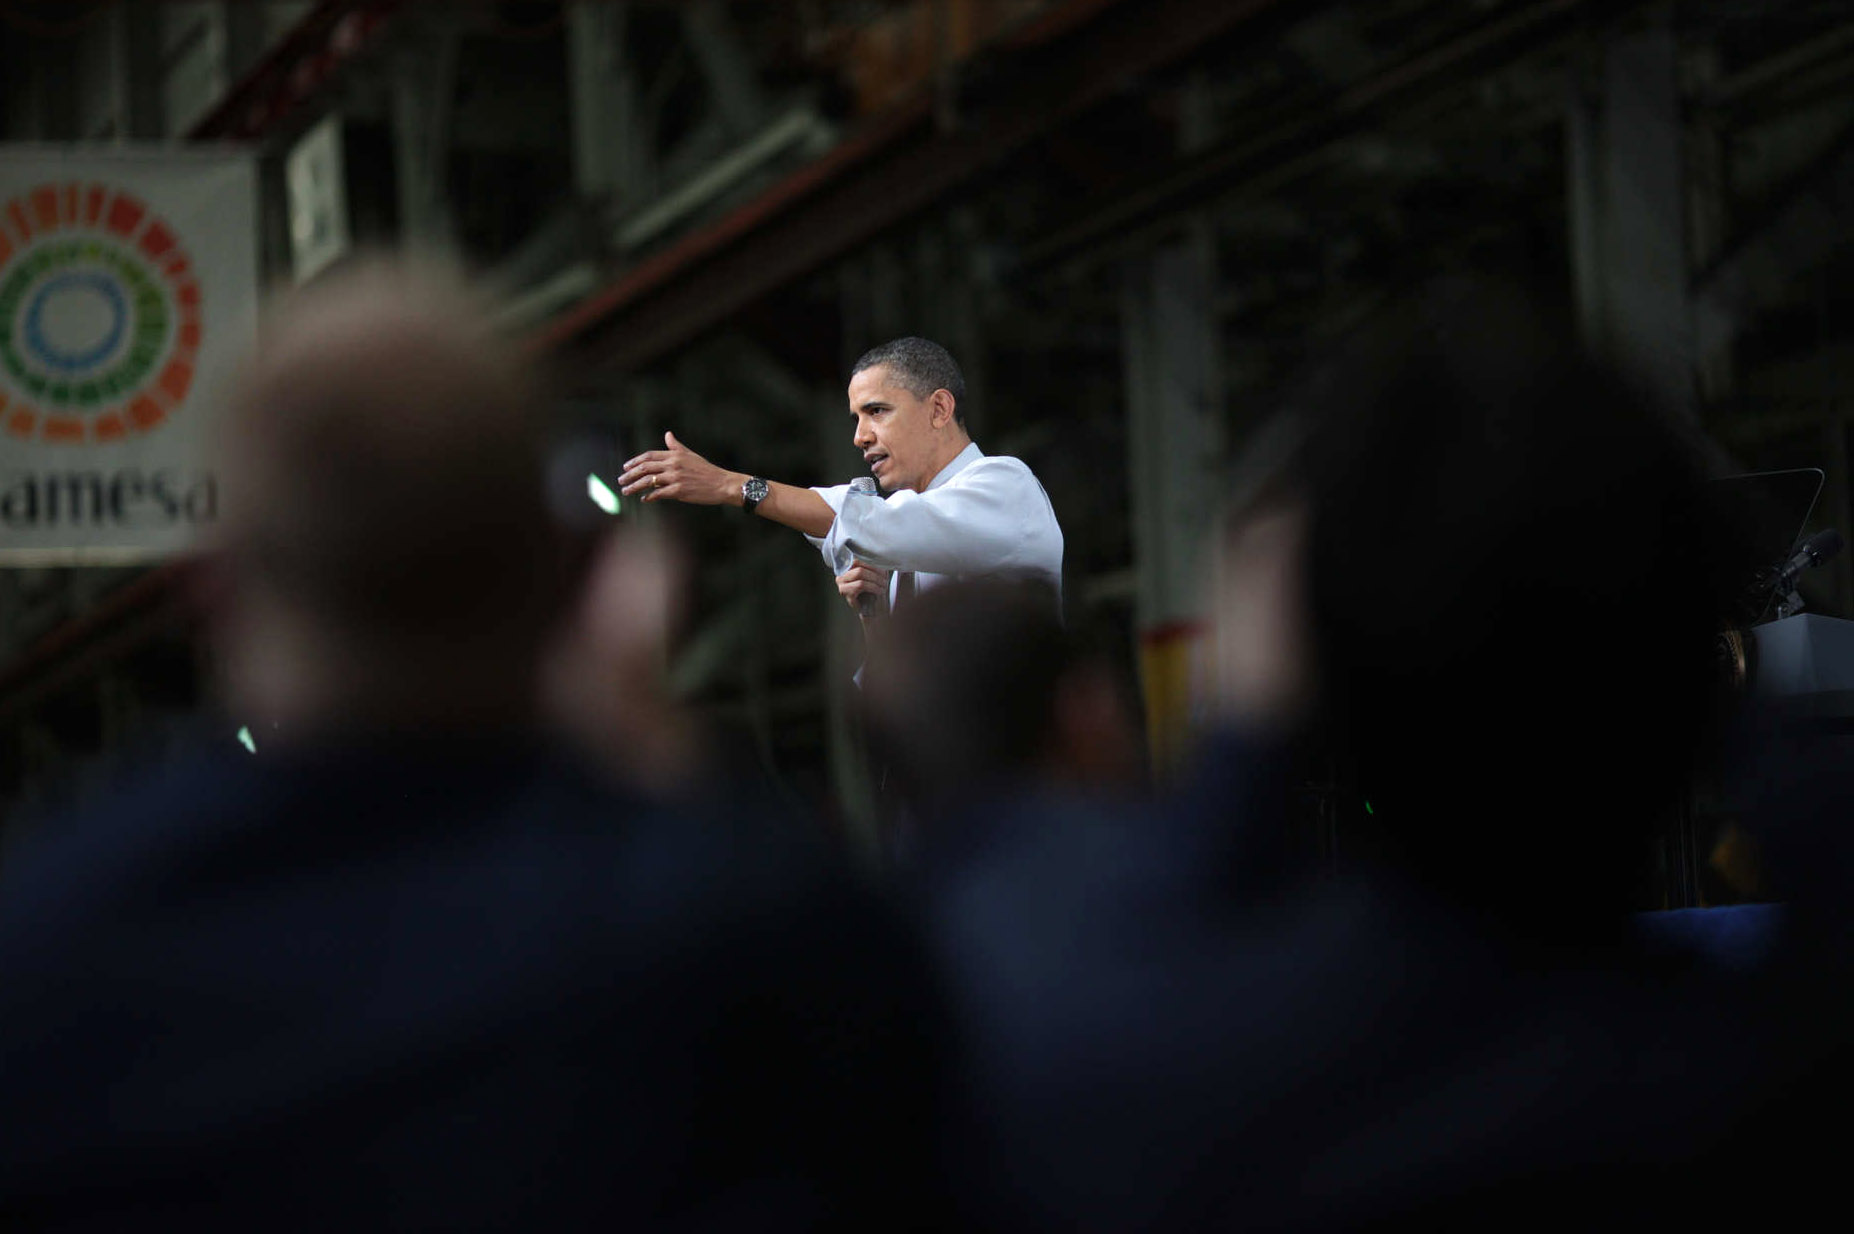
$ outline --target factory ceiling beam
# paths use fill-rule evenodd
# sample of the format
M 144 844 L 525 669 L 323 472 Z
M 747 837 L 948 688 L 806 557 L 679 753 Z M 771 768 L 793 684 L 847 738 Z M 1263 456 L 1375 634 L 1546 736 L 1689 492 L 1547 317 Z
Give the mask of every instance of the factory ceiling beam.
M 704 334 L 769 292 L 816 269 L 962 187 L 1029 143 L 1126 89 L 1133 82 L 1186 59 L 1210 42 L 1287 7 L 1288 0 L 1073 0 L 966 66 L 979 88 L 968 93 L 956 129 L 940 132 L 933 124 L 932 99 L 922 97 L 895 111 L 740 209 L 645 262 L 537 335 L 537 346 L 564 348 L 600 366 L 635 369 Z
M 632 37 L 630 5 L 621 2 L 573 5 L 567 12 L 567 39 L 576 186 L 582 199 L 607 204 L 621 194 L 640 198 L 652 190 L 656 173 L 654 153 L 646 125 L 642 97 L 644 87 L 630 53 Z
M 681 7 L 682 28 L 728 131 L 737 138 L 745 137 L 762 127 L 769 115 L 769 103 L 759 83 L 756 66 L 738 36 L 723 0 L 688 0 Z
M 450 251 L 455 244 L 455 229 L 447 177 L 453 135 L 458 63 L 461 35 L 456 23 L 440 13 L 433 13 L 424 37 L 399 50 L 392 75 L 392 111 L 401 245 L 414 250 Z
M 1817 156 L 1770 195 L 1769 200 L 1750 214 L 1720 254 L 1691 280 L 1700 352 L 1711 357 L 1729 346 L 1757 314 L 1781 302 L 1791 281 L 1845 246 L 1843 221 L 1854 206 L 1854 125 L 1848 125 Z
M 1071 221 L 1052 227 L 1046 237 L 1027 247 L 1021 257 L 1026 266 L 1055 265 L 1096 247 L 1112 256 L 1128 245 L 1148 242 L 1141 229 L 1164 225 L 1214 197 L 1253 180 L 1274 178 L 1341 141 L 1368 131 L 1388 113 L 1415 102 L 1441 84 L 1498 67 L 1528 51 L 1579 32 L 1590 19 L 1617 20 L 1645 3 L 1599 4 L 1594 0 L 1540 0 L 1516 11 L 1505 12 L 1327 98 L 1298 101 L 1251 117 L 1242 130 L 1212 149 L 1179 162 L 1172 171 L 1143 181 L 1137 188 L 1082 208 Z

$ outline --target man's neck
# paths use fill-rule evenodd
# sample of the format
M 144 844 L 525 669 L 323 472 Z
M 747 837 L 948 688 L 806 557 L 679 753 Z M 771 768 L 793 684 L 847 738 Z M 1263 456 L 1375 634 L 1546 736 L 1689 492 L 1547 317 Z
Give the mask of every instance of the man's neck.
M 962 431 L 952 443 L 950 441 L 948 450 L 943 451 L 936 466 L 922 481 L 917 491 L 924 492 L 931 488 L 934 482 L 951 462 L 973 443 L 969 435 Z

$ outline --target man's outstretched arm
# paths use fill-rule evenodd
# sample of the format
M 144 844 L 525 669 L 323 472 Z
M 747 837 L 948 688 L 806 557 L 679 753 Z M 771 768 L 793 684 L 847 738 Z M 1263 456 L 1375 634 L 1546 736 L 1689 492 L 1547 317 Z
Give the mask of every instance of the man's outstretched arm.
M 665 432 L 665 449 L 649 451 L 629 460 L 620 479 L 622 495 L 640 495 L 643 501 L 673 500 L 698 505 L 744 506 L 743 487 L 750 476 L 719 467 L 681 444 L 671 432 Z M 770 481 L 767 496 L 756 505 L 755 514 L 815 537 L 827 536 L 836 516 L 827 501 L 809 489 Z

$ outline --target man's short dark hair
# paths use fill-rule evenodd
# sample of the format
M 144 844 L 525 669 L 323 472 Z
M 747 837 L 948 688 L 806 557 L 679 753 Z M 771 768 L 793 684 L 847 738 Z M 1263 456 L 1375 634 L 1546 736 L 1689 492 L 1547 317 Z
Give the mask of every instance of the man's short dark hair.
M 918 398 L 926 399 L 939 389 L 948 389 L 955 401 L 955 420 L 964 425 L 963 405 L 966 393 L 963 375 L 952 355 L 941 345 L 921 337 L 907 336 L 884 343 L 864 353 L 853 366 L 851 376 L 878 366 L 887 367 L 893 379 Z

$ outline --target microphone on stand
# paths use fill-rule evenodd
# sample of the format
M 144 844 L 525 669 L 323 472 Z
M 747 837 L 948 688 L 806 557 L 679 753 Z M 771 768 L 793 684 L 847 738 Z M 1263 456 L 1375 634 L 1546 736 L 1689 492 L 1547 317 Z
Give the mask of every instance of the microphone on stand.
M 1804 542 L 1779 572 L 1779 589 L 1788 591 L 1804 571 L 1819 565 L 1831 558 L 1845 545 L 1840 531 L 1830 528 L 1817 533 Z
M 863 592 L 857 596 L 857 609 L 860 617 L 865 620 L 875 617 L 886 615 L 888 608 L 886 596 L 878 598 L 873 593 Z M 860 476 L 851 480 L 849 487 L 852 494 L 879 496 L 879 490 L 876 480 L 869 476 Z
M 1844 539 L 1837 530 L 1830 528 L 1819 532 L 1805 540 L 1795 554 L 1778 569 L 1774 589 L 1779 598 L 1777 611 L 1779 619 L 1795 616 L 1805 606 L 1796 588 L 1800 577 L 1806 570 L 1818 566 L 1839 552 L 1844 545 Z

